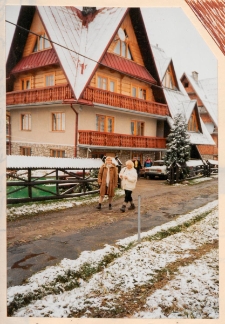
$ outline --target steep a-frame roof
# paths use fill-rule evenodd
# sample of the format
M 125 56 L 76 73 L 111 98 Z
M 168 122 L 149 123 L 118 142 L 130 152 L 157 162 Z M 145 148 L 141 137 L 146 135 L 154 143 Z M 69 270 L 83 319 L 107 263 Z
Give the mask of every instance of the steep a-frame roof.
M 38 6 L 37 8 L 50 40 L 54 42 L 52 45 L 58 56 L 65 73 L 77 99 L 79 98 L 84 88 L 101 58 L 108 46 L 119 26 L 128 8 L 103 8 L 96 11 L 93 15 L 91 21 L 86 21 L 80 10 L 74 7 L 52 6 Z
M 214 123 L 218 128 L 218 115 L 217 96 L 217 80 L 215 79 L 209 79 L 209 81 L 203 80 L 205 81 L 196 81 L 192 76 L 187 74 L 188 73 L 184 73 L 181 78 L 181 80 L 185 78 L 189 81 L 194 90 L 208 112 Z M 210 89 L 210 86 L 215 89 Z
M 201 119 L 197 107 L 197 100 L 191 100 L 188 95 L 185 91 L 183 92 L 178 89 L 176 90 L 167 88 L 163 88 L 163 90 L 169 109 L 171 116 L 167 118 L 168 122 L 172 127 L 173 123 L 173 118 L 179 113 L 183 115 L 187 123 L 189 120 L 194 109 L 198 117 L 199 124 L 199 128 L 202 132 L 188 132 L 190 136 L 190 140 L 192 144 L 196 144 L 215 145 L 215 144 L 207 129 Z M 169 66 L 172 62 L 172 59 L 167 57 L 164 51 L 158 47 L 151 45 L 159 73 L 161 81 L 162 81 L 167 70 Z M 177 80 L 180 86 L 180 80 Z M 179 87 L 182 88 L 182 85 Z
M 151 45 L 151 46 L 155 60 L 157 67 L 160 79 L 162 81 L 170 64 L 172 60 L 172 58 L 166 56 L 165 52 L 160 48 L 157 46 Z
M 130 62 L 128 68 L 128 73 L 132 76 L 140 78 L 151 83 L 160 85 L 158 74 L 147 35 L 140 8 L 101 8 L 86 16 L 78 9 L 74 7 L 54 6 L 38 6 L 36 7 L 49 39 L 55 52 L 59 62 L 74 93 L 75 99 L 79 99 L 82 95 L 82 93 L 90 81 L 99 65 L 100 65 L 106 54 L 108 48 L 115 36 L 125 16 L 129 12 L 134 30 L 144 63 L 146 67 L 136 66 L 136 71 L 133 70 L 135 63 Z M 7 75 L 12 69 L 22 59 L 22 52 L 28 32 L 17 28 L 15 30 L 14 41 L 18 36 L 19 32 L 23 34 L 23 43 L 19 55 L 16 48 L 12 46 L 8 59 Z M 18 24 L 26 29 L 30 27 L 35 9 L 33 6 L 29 13 L 22 5 L 18 21 Z M 8 63 L 13 54 L 15 56 L 14 65 Z M 29 23 L 25 23 L 25 16 L 27 12 Z M 165 102 L 163 94 L 157 99 Z M 123 70 L 120 72 L 127 72 Z
M 171 67 L 173 72 L 174 77 L 177 88 L 180 89 L 180 83 L 179 79 L 177 79 L 175 70 L 173 62 L 171 57 L 168 57 L 162 49 L 157 46 L 151 45 L 151 46 L 156 64 L 161 82 L 162 82 L 166 74 L 166 73 L 170 66 Z

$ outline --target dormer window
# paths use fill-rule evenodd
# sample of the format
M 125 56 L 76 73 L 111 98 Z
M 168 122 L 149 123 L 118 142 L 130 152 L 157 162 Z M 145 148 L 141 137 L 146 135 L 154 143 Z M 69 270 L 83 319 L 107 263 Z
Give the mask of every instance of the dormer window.
M 124 57 L 128 59 L 133 60 L 129 46 L 129 40 L 128 36 L 126 32 L 127 31 L 120 28 L 118 32 L 118 34 L 115 40 L 116 44 L 114 49 L 114 53 Z
M 41 51 L 45 49 L 47 49 L 51 47 L 51 45 L 46 34 L 45 33 L 39 36 L 37 36 L 36 42 L 34 47 L 33 52 L 36 52 Z

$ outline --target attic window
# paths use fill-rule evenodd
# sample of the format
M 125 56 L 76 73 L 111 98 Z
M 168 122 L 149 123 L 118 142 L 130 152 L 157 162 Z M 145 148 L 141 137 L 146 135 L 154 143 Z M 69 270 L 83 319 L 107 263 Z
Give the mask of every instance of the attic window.
M 188 82 L 184 82 L 184 88 L 188 88 L 189 84 Z
M 133 60 L 129 46 L 129 40 L 128 36 L 126 32 L 126 30 L 123 30 L 120 28 L 117 36 L 115 40 L 116 44 L 114 48 L 114 53 L 124 57 L 128 59 Z
M 51 47 L 51 45 L 46 34 L 45 33 L 39 36 L 37 36 L 35 44 L 33 51 L 34 52 L 43 51 L 41 50 L 47 49 Z
M 191 131 L 198 132 L 199 130 L 197 119 L 196 114 L 197 113 L 193 112 L 189 120 L 188 125 L 188 130 Z

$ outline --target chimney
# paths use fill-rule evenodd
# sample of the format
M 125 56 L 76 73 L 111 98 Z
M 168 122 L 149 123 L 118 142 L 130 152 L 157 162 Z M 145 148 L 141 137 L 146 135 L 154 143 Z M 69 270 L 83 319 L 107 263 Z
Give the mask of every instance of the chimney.
M 198 72 L 194 71 L 193 70 L 192 75 L 193 79 L 197 82 L 198 82 Z
M 85 16 L 86 16 L 90 14 L 90 13 L 94 13 L 96 11 L 96 7 L 83 7 L 82 13 L 84 17 Z

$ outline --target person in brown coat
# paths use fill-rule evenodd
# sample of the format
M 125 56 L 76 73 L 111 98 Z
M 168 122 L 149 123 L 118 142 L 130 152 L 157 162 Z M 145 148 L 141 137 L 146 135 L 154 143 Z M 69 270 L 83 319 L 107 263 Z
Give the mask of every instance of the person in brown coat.
M 115 188 L 117 187 L 118 183 L 118 171 L 116 166 L 112 161 L 112 157 L 108 156 L 107 158 L 106 156 L 105 162 L 101 167 L 98 174 L 98 183 L 100 187 L 100 192 L 99 203 L 97 207 L 96 208 L 100 210 L 101 209 L 101 205 L 103 201 L 105 195 L 108 195 L 109 208 L 111 211 L 112 207 L 112 200 L 115 193 Z

